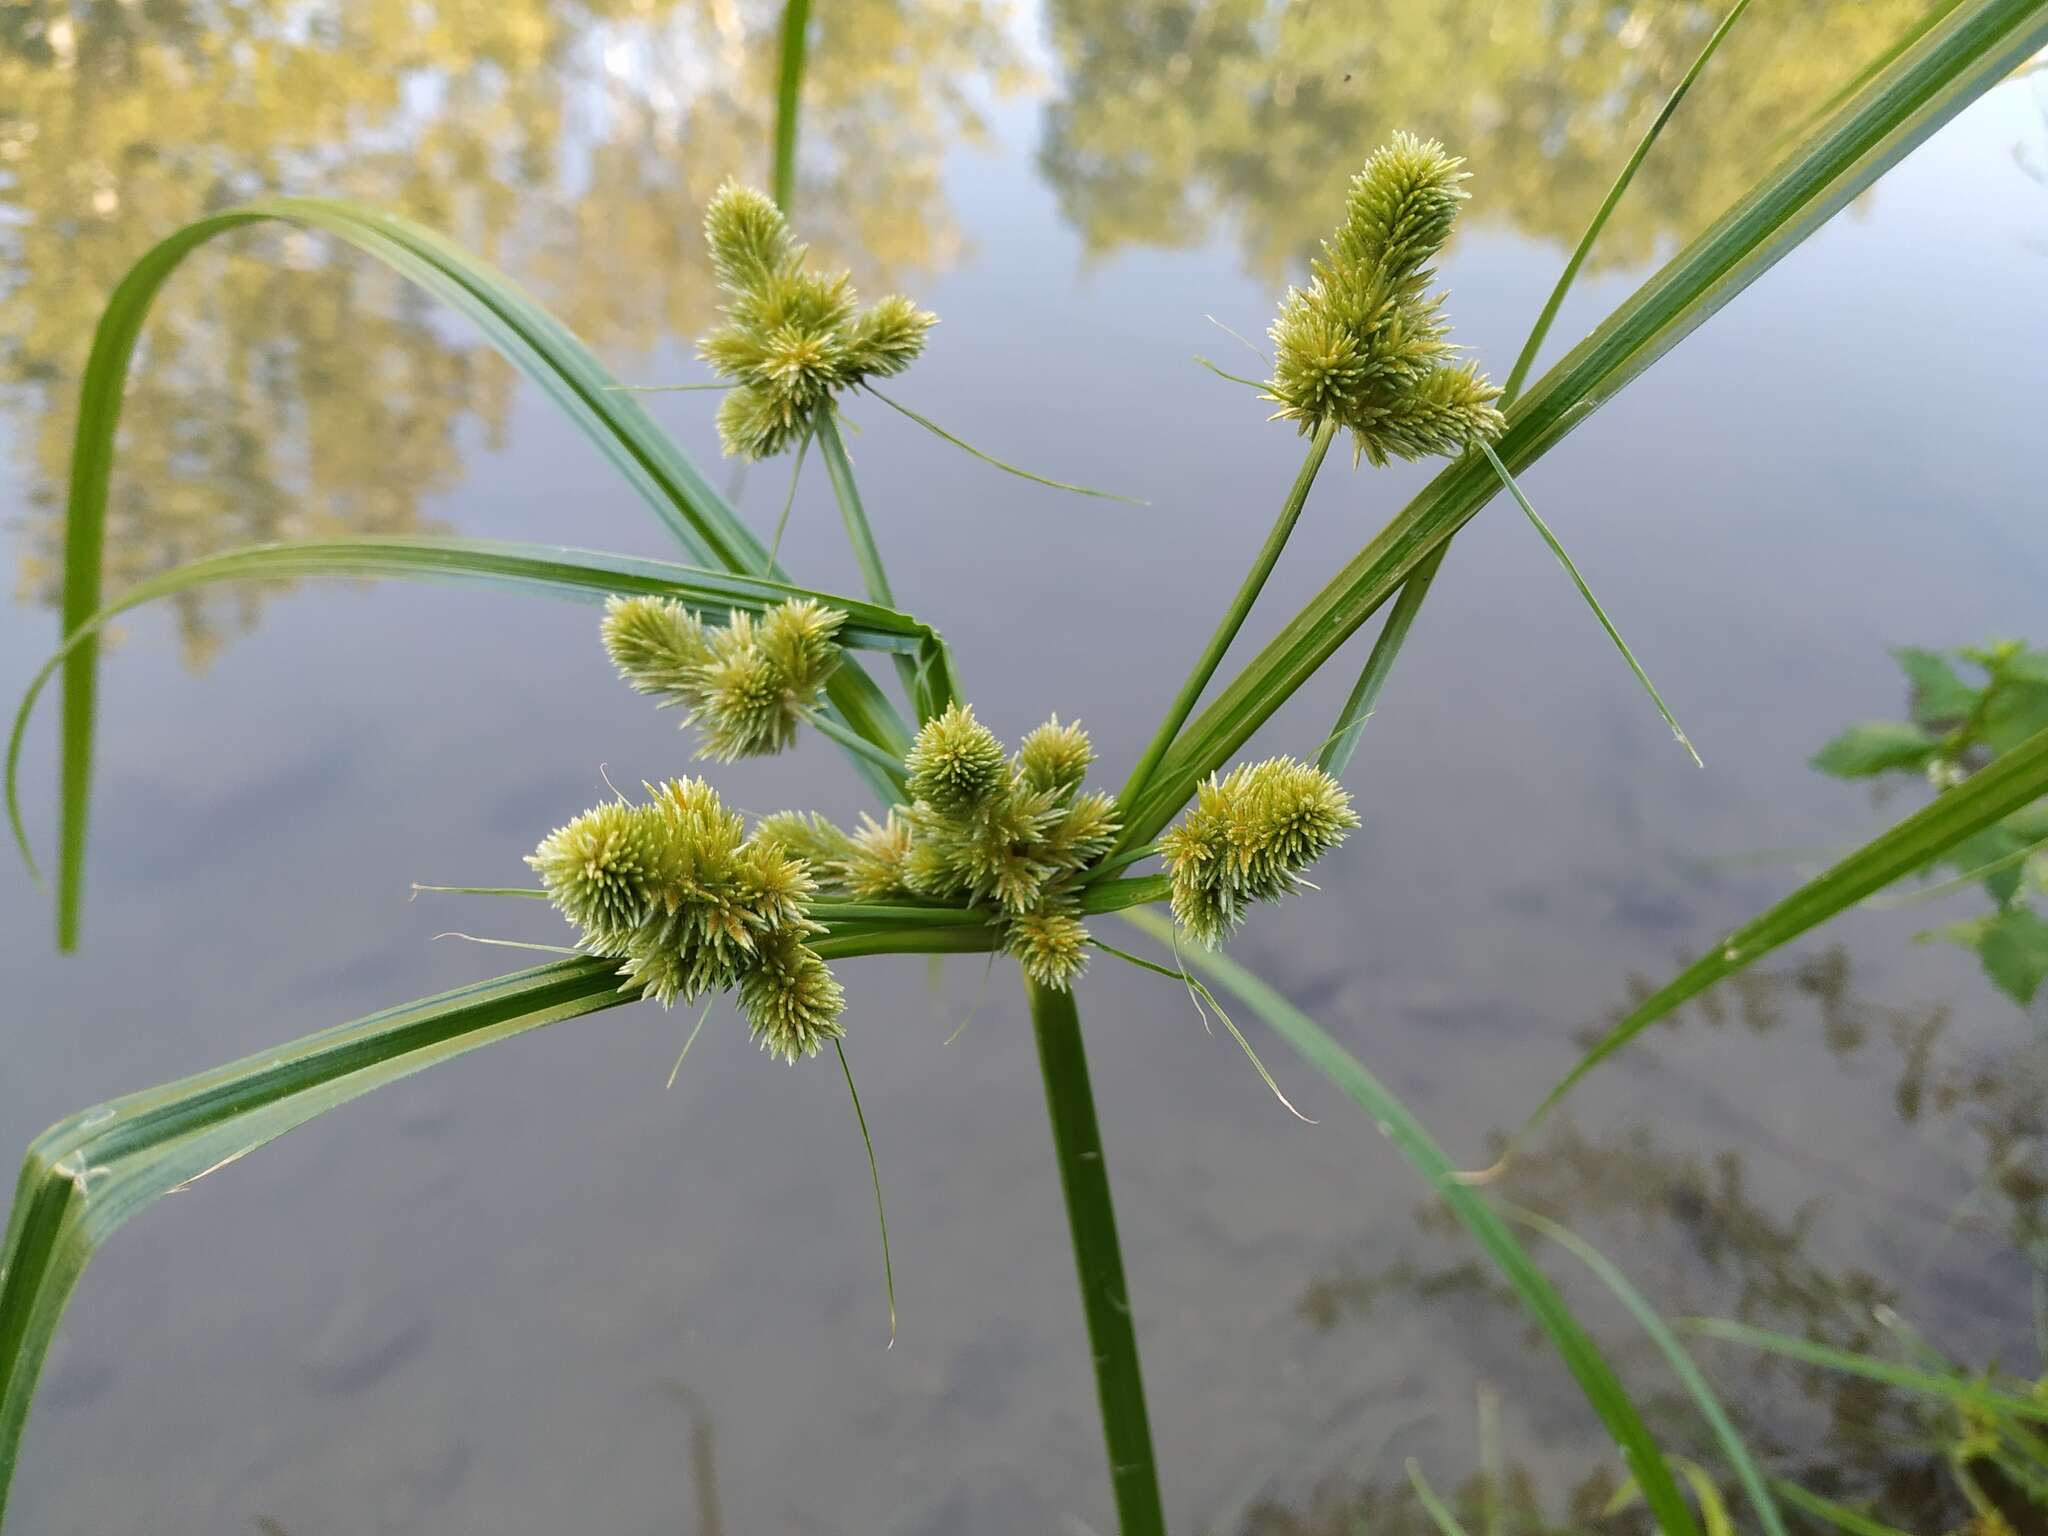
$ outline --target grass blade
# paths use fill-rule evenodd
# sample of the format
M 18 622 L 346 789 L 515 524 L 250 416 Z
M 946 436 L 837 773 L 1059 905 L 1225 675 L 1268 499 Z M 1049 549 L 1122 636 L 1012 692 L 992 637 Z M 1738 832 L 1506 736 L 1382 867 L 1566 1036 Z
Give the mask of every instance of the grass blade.
M 36 1140 L 26 1156 L 0 1260 L 0 1519 L 39 1374 L 64 1309 L 85 1266 L 115 1229 L 151 1203 L 351 1098 L 476 1048 L 548 1024 L 622 1004 L 612 963 L 583 958 L 556 962 L 409 1004 L 164 1087 L 125 1097 L 65 1120 Z
M 1025 979 L 1091 1349 L 1120 1536 L 1166 1536 L 1128 1290 L 1074 993 L 1041 986 Z
M 935 422 L 877 389 L 871 384 L 863 384 L 866 392 L 943 440 L 993 467 L 1020 478 L 1051 488 L 1088 497 L 1141 506 L 1150 505 L 1141 499 L 1053 479 L 1040 475 L 1004 461 L 972 445 L 941 427 Z
M 1646 130 L 1578 242 L 1531 331 L 1502 390 L 1501 406 L 1506 410 L 1518 396 L 1530 368 L 1573 282 L 1634 176 L 1690 88 L 1751 0 L 1737 0 Z M 1324 770 L 1341 777 L 1355 751 L 1358 740 L 1443 559 L 1448 540 L 1419 565 L 1402 586 L 1395 607 L 1375 642 L 1363 672 L 1319 761 Z
M 1476 1190 L 1460 1182 L 1445 1154 L 1414 1115 L 1344 1047 L 1257 976 L 1224 955 L 1202 952 L 1186 956 L 1188 962 L 1240 998 L 1316 1069 L 1371 1117 L 1492 1261 L 1538 1323 L 1640 1479 L 1648 1503 L 1662 1531 L 1695 1536 L 1697 1528 L 1666 1462 L 1611 1367 L 1492 1204 Z M 1163 944 L 1172 942 L 1171 924 L 1152 913 L 1129 912 L 1125 919 Z
M 879 1225 L 889 1319 L 890 1348 L 894 1344 L 897 1332 L 897 1315 L 892 1263 L 881 1184 L 874 1145 L 853 1078 L 842 1041 L 835 1040 L 834 1044 L 856 1116 L 857 1123 L 869 1161 Z
M 1736 0 L 1673 90 L 1641 138 L 1582 235 L 1529 334 L 1503 388 L 1503 400 L 1510 403 L 1517 396 L 1572 285 L 1613 212 L 1659 136 L 1719 46 L 1750 4 L 1750 0 Z
M 1380 694 L 1447 552 L 1449 540 L 1431 552 L 1402 583 L 1394 605 L 1375 641 L 1364 668 L 1339 714 L 1338 723 L 1317 753 L 1318 766 L 1341 779 L 1357 749 L 1366 724 L 1376 709 Z
M 1957 112 L 2048 40 L 2048 5 L 2041 0 L 1960 0 L 1947 15 L 1845 97 L 1738 203 L 1684 249 L 1514 404 L 1496 451 L 1513 473 L 1526 469 Z M 1142 803 L 1125 805 L 1128 841 L 1146 842 L 1170 821 L 1205 775 L 1221 766 L 1419 567 L 1500 489 L 1483 457 L 1469 453 L 1443 470 L 1302 609 L 1187 728 L 1146 786 Z
M 8 746 L 4 783 L 10 822 L 19 847 L 34 870 L 18 795 L 18 767 L 27 725 L 42 690 L 55 670 L 95 643 L 99 633 L 114 617 L 150 601 L 212 583 L 293 577 L 397 577 L 434 580 L 478 580 L 589 600 L 612 594 L 648 593 L 680 598 L 708 613 L 755 612 L 793 597 L 810 597 L 849 613 L 837 638 L 851 648 L 894 652 L 908 661 L 941 641 L 927 625 L 877 605 L 759 578 L 594 552 L 477 540 L 388 537 L 311 541 L 252 547 L 203 558 L 136 584 L 113 603 L 73 625 L 69 637 L 32 680 L 18 708 Z M 896 795 L 901 793 L 901 759 L 909 744 L 907 734 L 892 734 L 883 744 L 848 750 Z M 873 710 L 857 716 L 865 730 L 833 724 L 857 742 L 887 727 Z
M 1858 849 L 1735 932 L 1650 996 L 1593 1047 L 1548 1094 L 1514 1138 L 1520 1141 L 1592 1070 L 1654 1023 L 1706 989 L 1907 874 L 1917 871 L 1946 849 L 2048 793 L 2048 730 L 2043 730 L 1995 760 L 1985 768 Z
M 788 214 L 792 206 L 802 85 L 805 73 L 810 12 L 810 0 L 786 0 L 782 19 L 772 172 L 772 195 L 778 207 Z
M 1948 1374 L 1899 1364 L 1723 1319 L 1687 1319 L 1682 1326 L 1700 1334 L 1910 1391 L 1939 1397 L 1959 1406 L 1965 1404 L 1996 1415 L 2003 1414 L 2048 1423 L 2048 1402 L 2001 1391 L 1959 1374 Z
M 1707 1422 L 1723 1452 L 1734 1469 L 1769 1536 L 1788 1536 L 1769 1488 L 1736 1429 L 1701 1372 L 1661 1318 L 1623 1273 L 1595 1247 L 1562 1225 L 1532 1211 L 1509 1206 L 1508 1214 L 1567 1249 L 1591 1270 L 1630 1313 L 1662 1353 Z
M 1482 441 L 1478 445 L 1501 481 L 1569 576 L 1598 621 L 1660 713 L 1678 741 L 1698 766 L 1704 767 L 1699 754 L 1595 596 L 1566 551 L 1489 444 Z
M 275 221 L 327 234 L 384 263 L 472 319 L 494 347 L 537 384 L 599 450 L 697 563 L 737 572 L 763 571 L 766 551 L 680 448 L 573 335 L 505 276 L 428 229 L 391 214 L 329 199 L 273 197 L 190 223 L 147 251 L 117 286 L 102 314 L 83 376 L 71 460 L 63 571 L 62 632 L 68 637 L 102 607 L 105 515 L 115 444 L 129 366 L 155 295 L 188 254 L 216 237 L 253 224 Z M 57 924 L 59 949 L 75 949 L 78 934 L 95 730 L 97 642 L 89 641 L 72 652 L 64 676 Z M 885 698 L 858 666 L 848 666 L 832 681 L 832 702 L 856 729 L 904 730 Z M 879 796 L 893 798 L 889 784 L 869 777 Z

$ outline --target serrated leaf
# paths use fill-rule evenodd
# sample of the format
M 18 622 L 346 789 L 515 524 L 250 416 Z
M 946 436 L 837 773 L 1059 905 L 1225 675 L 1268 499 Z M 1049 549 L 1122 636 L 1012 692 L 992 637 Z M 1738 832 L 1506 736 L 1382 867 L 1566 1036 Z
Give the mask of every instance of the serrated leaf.
M 2008 682 L 1997 688 L 1985 708 L 1977 737 L 1994 753 L 2003 753 L 2043 728 L 2048 728 L 2048 683 Z
M 1936 861 L 1938 865 L 1954 869 L 1960 876 L 1987 869 L 1981 884 L 2000 906 L 2008 905 L 2017 895 L 2024 877 L 2024 863 L 2013 857 L 2029 846 L 2029 842 L 2015 837 L 2002 822 L 1960 842 Z
M 2048 923 L 2028 907 L 2015 907 L 1999 914 L 1983 924 L 1975 946 L 1988 979 L 2023 1007 L 2030 1005 L 2048 976 Z
M 1843 778 L 1866 777 L 1894 769 L 1923 767 L 1933 755 L 1938 742 L 1919 726 L 1908 722 L 1868 721 L 1851 726 L 1823 747 L 1810 762 L 1815 769 Z
M 1922 648 L 1902 647 L 1892 652 L 1912 687 L 1912 712 L 1917 723 L 1930 727 L 1966 718 L 1977 704 L 1982 691 L 1964 682 L 1940 653 Z

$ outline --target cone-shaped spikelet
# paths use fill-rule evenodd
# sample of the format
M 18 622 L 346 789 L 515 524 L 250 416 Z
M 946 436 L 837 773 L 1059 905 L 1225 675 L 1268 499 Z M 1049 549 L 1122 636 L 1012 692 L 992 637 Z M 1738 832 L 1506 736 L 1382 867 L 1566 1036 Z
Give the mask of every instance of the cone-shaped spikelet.
M 1011 918 L 1006 929 L 1006 950 L 1018 960 L 1029 978 L 1043 985 L 1066 991 L 1086 970 L 1089 935 L 1084 925 L 1073 915 L 1054 909 L 1046 909 Z
M 814 1055 L 825 1042 L 843 1037 L 844 1029 L 838 1019 L 844 1004 L 843 990 L 819 956 L 794 933 L 786 930 L 768 936 L 760 943 L 758 962 L 740 978 L 739 1004 L 749 1021 L 751 1033 L 763 1050 L 792 1063 L 800 1056 Z
M 782 213 L 762 192 L 727 181 L 706 208 L 705 228 L 715 273 L 729 296 L 725 323 L 700 341 L 699 356 L 733 385 L 716 418 L 725 453 L 756 459 L 772 455 L 811 431 L 820 412 L 829 410 L 834 396 L 868 377 L 898 374 L 918 355 L 935 317 L 900 295 L 889 295 L 862 313 L 846 272 L 826 276 L 805 271 L 806 248 L 792 239 Z
M 1437 143 L 1398 132 L 1351 182 L 1343 223 L 1324 245 L 1307 288 L 1289 289 L 1270 333 L 1275 346 L 1275 371 L 1267 395 L 1305 434 L 1330 421 L 1352 432 L 1355 453 L 1375 463 L 1460 452 L 1474 438 L 1496 437 L 1504 423 L 1493 403 L 1499 393 L 1470 365 L 1457 362 L 1439 294 L 1429 294 L 1433 262 L 1449 237 L 1464 193 L 1462 162 Z
M 805 914 L 817 886 L 801 847 L 845 849 L 847 838 L 821 819 L 789 815 L 747 837 L 743 822 L 702 779 L 680 779 L 649 787 L 645 803 L 606 802 L 549 835 L 529 859 L 554 903 L 580 930 L 581 948 L 621 962 L 622 989 L 669 1003 L 737 987 L 741 1006 L 765 1046 L 790 1060 L 837 1036 L 843 995 L 824 963 L 804 940 L 822 928 Z
M 911 795 L 947 815 L 973 809 L 1007 782 L 1009 774 L 1008 756 L 995 736 L 975 719 L 971 706 L 955 704 L 921 728 L 906 761 Z
M 1346 790 L 1326 772 L 1290 758 L 1276 758 L 1255 764 L 1241 764 L 1221 778 L 1213 776 L 1198 788 L 1195 804 L 1179 824 L 1160 839 L 1160 850 L 1170 875 L 1172 908 L 1184 931 L 1201 944 L 1215 949 L 1235 930 L 1251 903 L 1275 899 L 1293 890 L 1302 871 L 1341 841 L 1359 823 Z

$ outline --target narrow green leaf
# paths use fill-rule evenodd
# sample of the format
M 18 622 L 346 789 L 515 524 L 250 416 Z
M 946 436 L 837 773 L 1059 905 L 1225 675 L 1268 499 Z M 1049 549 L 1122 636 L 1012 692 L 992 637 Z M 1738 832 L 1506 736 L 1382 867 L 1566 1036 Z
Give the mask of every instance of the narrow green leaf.
M 796 152 L 802 89 L 806 65 L 810 0 L 785 0 L 781 29 L 772 177 L 772 192 L 775 202 L 786 214 L 791 210 L 794 190 Z
M 1798 1361 L 1984 1410 L 2039 1422 L 2048 1422 L 2048 1402 L 1996 1389 L 1969 1377 L 1907 1366 L 1724 1319 L 1686 1319 L 1682 1325 L 1690 1331 Z
M 1751 0 L 1736 0 L 1673 90 L 1633 150 L 1574 249 L 1515 362 L 1503 390 L 1503 401 L 1510 403 L 1517 396 L 1568 293 L 1613 212 L 1662 131 Z
M 793 505 L 811 438 L 807 432 L 799 439 L 786 496 L 775 527 L 763 569 L 771 569 L 777 558 Z
M 1750 1 L 1737 0 L 1645 131 L 1580 238 L 1530 332 L 1504 386 L 1501 399 L 1503 410 L 1512 405 L 1573 283 L 1614 210 L 1673 114 Z M 1443 559 L 1449 541 L 1432 551 L 1402 584 L 1396 606 L 1380 632 L 1330 740 L 1319 754 L 1319 765 L 1341 778 L 1355 752 L 1363 731 Z
M 1000 459 L 972 445 L 941 427 L 935 422 L 877 389 L 871 384 L 863 384 L 865 391 L 948 443 L 1004 472 L 1047 487 L 1084 496 L 1139 506 L 1150 505 L 1141 499 L 1057 480 L 1029 471 Z
M 609 594 L 643 593 L 676 597 L 708 613 L 758 612 L 790 598 L 810 597 L 849 614 L 837 637 L 848 647 L 897 653 L 907 660 L 938 640 L 934 631 L 914 619 L 876 605 L 761 578 L 586 551 L 475 540 L 389 537 L 307 541 L 234 550 L 197 560 L 137 583 L 111 604 L 72 626 L 70 636 L 33 678 L 18 708 L 8 746 L 4 783 L 10 823 L 25 860 L 34 868 L 18 796 L 18 768 L 27 725 L 42 690 L 57 668 L 91 644 L 110 620 L 146 602 L 209 584 L 247 580 L 311 577 L 393 577 L 438 580 L 478 580 L 593 601 Z M 901 760 L 909 745 L 906 735 L 894 735 L 883 745 L 867 744 L 865 733 L 834 724 L 840 742 L 861 741 L 878 764 L 892 765 L 896 778 L 878 770 L 876 777 L 900 795 Z M 884 728 L 874 711 L 858 716 L 870 732 Z
M 1541 1103 L 1517 1135 L 1519 1141 L 1590 1072 L 1645 1029 L 1721 979 L 1747 966 L 1902 876 L 1914 872 L 1964 838 L 2048 792 L 2048 731 L 2044 731 L 1867 843 L 1709 950 L 1635 1009 L 1578 1062 Z
M 1334 1085 L 1369 1115 L 1493 1262 L 1550 1341 L 1647 1490 L 1648 1501 L 1661 1529 L 1673 1533 L 1694 1533 L 1698 1530 L 1660 1451 L 1611 1367 L 1492 1204 L 1476 1189 L 1462 1182 L 1439 1146 L 1412 1113 L 1345 1048 L 1259 977 L 1223 955 L 1202 951 L 1185 956 L 1188 962 L 1237 996 Z M 1172 941 L 1172 925 L 1152 913 L 1128 912 L 1125 919 L 1163 944 Z
M 1347 769 L 1378 702 L 1379 696 L 1449 549 L 1448 540 L 1429 554 L 1401 585 L 1396 601 L 1374 642 L 1365 666 L 1339 714 L 1337 724 L 1317 753 L 1318 766 L 1339 779 Z
M 2048 6 L 2040 0 L 1964 0 L 1825 114 L 1775 168 L 1514 403 L 1496 450 L 1511 472 L 1521 473 L 1956 113 L 2048 40 Z M 1149 780 L 1141 803 L 1124 803 L 1127 842 L 1146 842 L 1171 820 L 1202 778 L 1219 767 L 1391 597 L 1413 570 L 1498 492 L 1497 478 L 1481 456 L 1468 454 L 1446 468 L 1304 607 L 1185 730 Z
M 506 277 L 432 231 L 392 214 L 329 199 L 273 197 L 202 219 L 174 233 L 147 252 L 118 284 L 101 316 L 82 380 L 71 462 L 63 573 L 62 633 L 68 637 L 101 608 L 106 503 L 128 368 L 155 295 L 188 254 L 215 237 L 257 222 L 277 221 L 328 234 L 378 260 L 475 321 L 491 344 L 531 378 L 593 443 L 697 563 L 747 573 L 763 571 L 765 549 L 685 454 L 572 334 Z M 61 815 L 57 913 L 58 947 L 73 950 L 78 936 L 95 730 L 97 642 L 76 647 L 64 668 L 61 777 Z M 886 699 L 857 665 L 849 665 L 831 682 L 831 701 L 850 726 L 871 739 L 908 735 Z M 894 795 L 888 782 L 868 777 L 885 802 Z
M 88 1261 L 118 1226 L 159 1198 L 242 1156 L 316 1116 L 375 1088 L 485 1044 L 623 1003 L 612 963 L 579 957 L 527 970 L 394 1009 L 179 1082 L 113 1101 L 62 1122 L 38 1138 L 27 1154 L 0 1259 L 0 1517 L 3 1511 L 37 1380 L 69 1297 Z
M 1829 742 L 1811 760 L 1810 767 L 1841 778 L 1866 777 L 1899 768 L 1921 768 L 1934 754 L 1940 744 L 1918 725 L 1892 721 L 1869 721 L 1853 725 Z
M 879 1226 L 889 1320 L 889 1345 L 893 1348 L 897 1331 L 897 1315 L 893 1276 L 893 1268 L 877 1159 L 872 1138 L 851 1072 L 843 1042 L 835 1039 L 834 1044 L 849 1093 L 870 1166 Z
M 1488 443 L 1481 441 L 1477 445 L 1494 469 L 1499 478 L 1571 579 L 1600 624 L 1658 710 L 1680 745 L 1684 747 L 1697 766 L 1704 766 L 1697 751 L 1615 627 L 1560 542 Z
M 1741 1437 L 1701 1372 L 1653 1307 L 1614 1264 L 1594 1246 L 1569 1229 L 1533 1211 L 1508 1206 L 1508 1214 L 1566 1248 L 1584 1263 L 1625 1307 L 1659 1349 L 1705 1419 L 1748 1496 L 1769 1536 L 1786 1536 L 1785 1527 L 1767 1485 Z M 1700 1492 L 1704 1511 L 1707 1494 Z

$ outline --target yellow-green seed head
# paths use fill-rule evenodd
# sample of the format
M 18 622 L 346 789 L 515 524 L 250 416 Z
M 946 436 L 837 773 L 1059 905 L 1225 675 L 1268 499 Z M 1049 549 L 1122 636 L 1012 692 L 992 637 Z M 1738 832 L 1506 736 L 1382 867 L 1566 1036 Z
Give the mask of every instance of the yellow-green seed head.
M 602 630 L 606 647 L 624 677 L 637 691 L 658 694 L 686 709 L 683 723 L 702 727 L 701 755 L 724 761 L 779 752 L 793 743 L 805 716 L 817 707 L 840 658 L 836 637 L 846 614 L 808 599 L 790 600 L 768 609 L 758 620 L 744 611 L 733 611 L 723 626 L 709 627 L 674 600 L 639 597 L 609 602 Z
M 709 658 L 700 618 L 673 601 L 650 596 L 623 598 L 609 598 L 600 630 L 605 648 L 621 675 L 638 693 L 677 693 L 685 687 L 688 673 Z
M 1077 917 L 1051 907 L 1013 917 L 1005 927 L 1005 947 L 1034 982 L 1065 991 L 1086 971 L 1089 934 Z
M 1347 793 L 1335 779 L 1313 766 L 1285 757 L 1239 765 L 1221 778 L 1213 776 L 1198 788 L 1194 807 L 1159 842 L 1170 877 L 1172 908 L 1183 929 L 1198 942 L 1215 949 L 1237 928 L 1250 904 L 1284 897 L 1299 883 L 1299 874 L 1359 824 Z
M 1434 261 L 1449 237 L 1464 193 L 1462 163 L 1436 143 L 1398 132 L 1352 180 L 1342 224 L 1324 245 L 1307 288 L 1290 288 L 1270 333 L 1275 346 L 1275 369 L 1267 394 L 1304 434 L 1329 421 L 1352 432 L 1355 454 L 1375 463 L 1460 452 L 1474 439 L 1496 437 L 1504 424 L 1493 403 L 1499 394 L 1471 364 L 1458 362 L 1442 310 L 1443 294 L 1430 294 Z
M 955 813 L 978 806 L 1008 781 L 1010 764 L 999 740 L 975 719 L 971 707 L 956 704 L 923 725 L 905 761 L 912 795 L 943 813 Z
M 1026 784 L 1035 789 L 1047 789 L 1062 794 L 1072 791 L 1081 783 L 1094 759 L 1091 741 L 1078 721 L 1063 726 L 1056 715 L 1025 736 L 1018 752 L 1018 768 Z
M 851 896 L 858 901 L 875 901 L 910 890 L 908 864 L 911 848 L 910 827 L 891 809 L 880 824 L 864 813 L 861 826 L 850 837 L 850 847 L 840 863 L 843 883 Z
M 724 308 L 725 323 L 700 340 L 698 355 L 732 386 L 718 411 L 718 426 L 725 453 L 755 459 L 771 456 L 811 433 L 837 394 L 867 379 L 901 373 L 918 354 L 935 317 L 900 295 L 889 295 L 862 313 L 847 274 L 822 275 L 805 271 L 806 247 L 793 241 L 781 213 L 764 194 L 727 182 L 706 211 L 706 233 L 718 279 L 730 297 Z
M 825 1042 L 843 1037 L 844 1029 L 839 1020 L 844 1004 L 844 992 L 820 957 L 795 934 L 784 930 L 762 939 L 757 963 L 740 978 L 738 1000 L 749 1021 L 751 1034 L 764 1050 L 789 1062 L 815 1054 Z
M 623 801 L 608 801 L 597 806 L 550 833 L 526 862 L 538 872 L 543 888 L 567 918 L 584 931 L 587 943 L 601 951 L 619 943 L 643 920 L 659 886 L 660 832 L 642 810 Z

